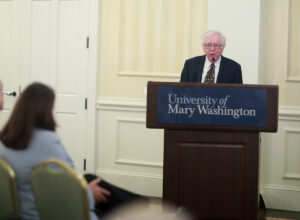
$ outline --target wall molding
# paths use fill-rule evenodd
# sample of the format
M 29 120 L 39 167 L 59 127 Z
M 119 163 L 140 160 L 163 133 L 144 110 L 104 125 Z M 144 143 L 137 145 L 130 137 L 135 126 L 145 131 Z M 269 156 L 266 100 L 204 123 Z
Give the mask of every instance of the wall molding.
M 286 120 L 299 121 L 300 119 L 300 107 L 296 106 L 279 106 L 279 112 L 278 119 L 281 120 Z
M 292 191 L 296 192 L 300 192 L 300 187 L 289 186 L 285 185 L 281 185 L 267 184 L 261 184 L 259 188 L 262 189 L 266 189 L 279 190 Z
M 151 77 L 160 78 L 165 78 L 180 79 L 180 72 L 154 72 L 136 71 L 121 71 L 116 75 L 121 76 L 126 76 L 143 77 L 147 78 Z
M 137 165 L 144 166 L 157 167 L 161 168 L 163 167 L 163 163 L 156 162 L 152 162 L 140 160 L 134 160 L 122 159 L 118 159 L 114 162 L 117 164 L 122 164 Z
M 285 210 L 300 211 L 300 205 L 299 201 L 300 193 L 300 187 L 289 186 L 277 185 L 270 184 L 266 184 L 264 185 L 260 185 L 260 191 L 264 199 L 267 208 L 278 209 Z
M 288 58 L 287 63 L 287 70 L 285 82 L 299 83 L 300 81 L 300 75 L 299 77 L 300 72 L 298 71 L 297 70 L 297 65 L 299 65 L 297 61 L 296 62 L 294 61 L 298 59 L 296 58 L 295 57 L 295 50 L 297 50 L 297 48 L 293 47 L 300 41 L 293 38 L 293 34 L 295 35 L 294 31 L 297 33 L 299 30 L 299 28 L 296 28 L 298 25 L 294 23 L 295 21 L 293 18 L 294 14 L 293 13 L 297 14 L 297 12 L 292 10 L 294 10 L 298 7 L 297 6 L 294 1 L 296 0 L 289 0 L 288 3 L 288 32 L 287 57 Z M 299 58 L 299 54 L 297 57 Z
M 97 169 L 96 173 L 118 175 L 124 176 L 139 177 L 146 178 L 157 179 L 162 180 L 163 176 L 164 175 L 155 174 L 143 173 L 133 172 L 123 171 L 108 169 Z
M 284 176 L 282 177 L 285 179 L 300 180 L 300 174 L 294 174 L 285 172 Z
M 98 97 L 96 106 L 97 110 L 112 110 L 127 111 L 142 112 L 146 112 L 146 99 L 128 98 L 124 98 L 106 97 Z
M 289 135 L 293 135 L 300 136 L 300 129 L 290 128 L 284 128 L 284 167 L 284 171 L 283 178 L 285 179 L 289 179 L 300 180 L 300 172 L 297 173 L 293 172 L 289 172 L 288 167 L 288 163 L 291 162 L 298 164 L 297 162 L 297 158 L 293 157 L 289 157 L 291 156 L 289 153 L 289 148 L 290 148 L 294 147 L 290 144 L 289 143 Z M 294 151 L 293 150 L 293 154 L 297 153 Z M 295 148 L 294 150 L 296 150 Z M 292 151 L 291 149 L 290 151 Z M 294 168 L 295 170 L 295 167 Z
M 300 77 L 288 76 L 285 81 L 287 82 L 291 82 L 298 83 L 300 82 Z
M 146 125 L 146 121 L 143 117 L 143 119 L 138 119 L 134 117 L 130 117 L 126 116 L 127 117 L 121 116 L 123 117 L 117 116 L 116 119 L 117 132 L 116 137 L 117 141 L 116 142 L 116 156 L 115 163 L 118 164 L 122 164 L 135 165 L 153 167 L 157 167 L 161 168 L 163 167 L 163 163 L 162 162 L 158 162 L 147 160 L 137 160 L 127 159 L 123 159 L 119 157 L 120 153 L 121 146 L 119 140 L 120 140 L 119 135 L 120 137 L 120 131 L 119 129 L 120 123 L 125 122 L 130 123 L 134 123 Z
M 142 1 L 124 1 L 118 0 L 120 15 L 118 23 L 119 34 L 118 47 L 119 45 L 118 64 L 119 72 L 116 74 L 119 76 L 132 77 L 163 77 L 180 79 L 181 63 L 188 57 L 190 49 L 189 44 L 191 32 L 190 17 L 194 10 L 191 6 L 191 0 L 174 2 L 168 2 L 148 0 Z

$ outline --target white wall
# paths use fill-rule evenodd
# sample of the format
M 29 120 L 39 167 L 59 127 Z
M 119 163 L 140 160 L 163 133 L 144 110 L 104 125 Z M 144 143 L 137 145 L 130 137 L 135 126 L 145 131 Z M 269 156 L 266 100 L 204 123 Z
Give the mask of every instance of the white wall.
M 254 84 L 258 83 L 259 52 L 260 18 L 260 0 L 227 0 L 223 1 L 217 0 L 208 0 L 207 25 L 207 30 L 219 30 L 224 34 L 227 40 L 227 45 L 224 50 L 223 55 L 236 61 L 241 64 L 242 68 L 244 84 Z

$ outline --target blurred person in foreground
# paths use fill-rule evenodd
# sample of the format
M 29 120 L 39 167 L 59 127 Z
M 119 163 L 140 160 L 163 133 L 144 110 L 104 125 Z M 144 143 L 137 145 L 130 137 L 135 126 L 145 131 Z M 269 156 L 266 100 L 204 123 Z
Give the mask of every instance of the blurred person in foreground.
M 188 213 L 182 208 L 175 209 L 175 207 L 168 205 L 164 203 L 163 207 L 152 207 L 146 206 L 142 203 L 139 203 L 135 202 L 137 203 L 132 203 L 128 205 L 123 206 L 117 209 L 109 215 L 104 218 L 103 220 L 193 220 L 192 216 Z

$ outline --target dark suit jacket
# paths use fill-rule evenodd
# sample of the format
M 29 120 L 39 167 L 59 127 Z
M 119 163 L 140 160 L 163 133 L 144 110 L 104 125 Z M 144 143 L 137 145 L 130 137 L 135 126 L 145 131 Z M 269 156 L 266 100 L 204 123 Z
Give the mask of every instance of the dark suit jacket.
M 222 56 L 217 81 L 215 82 L 220 83 L 234 83 L 241 84 L 243 83 L 242 78 L 242 73 L 240 64 L 232 60 Z M 181 78 L 180 82 L 201 82 L 203 69 L 206 57 L 205 55 L 203 56 L 199 56 L 186 60 L 185 63 L 184 67 L 181 74 Z

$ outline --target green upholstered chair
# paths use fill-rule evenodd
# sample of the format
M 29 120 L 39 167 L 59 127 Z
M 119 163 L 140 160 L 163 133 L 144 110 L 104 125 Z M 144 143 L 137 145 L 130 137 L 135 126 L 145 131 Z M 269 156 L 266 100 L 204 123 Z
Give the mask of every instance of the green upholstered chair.
M 4 219 L 10 216 L 19 214 L 19 206 L 17 192 L 16 184 L 15 179 L 15 175 L 14 171 L 11 167 L 4 159 L 0 157 L 0 219 Z
M 31 181 L 36 201 L 37 207 L 41 220 L 64 220 L 68 219 L 77 220 L 84 220 L 89 219 L 89 210 L 87 190 L 87 183 L 81 174 L 77 173 L 63 162 L 57 159 L 50 159 L 45 161 L 33 168 L 31 172 Z

